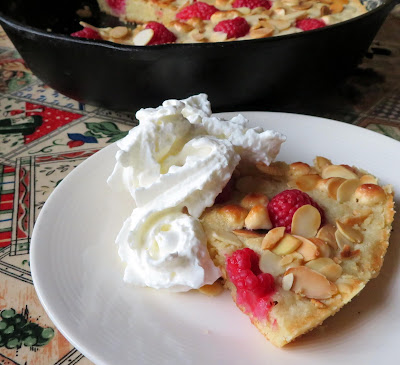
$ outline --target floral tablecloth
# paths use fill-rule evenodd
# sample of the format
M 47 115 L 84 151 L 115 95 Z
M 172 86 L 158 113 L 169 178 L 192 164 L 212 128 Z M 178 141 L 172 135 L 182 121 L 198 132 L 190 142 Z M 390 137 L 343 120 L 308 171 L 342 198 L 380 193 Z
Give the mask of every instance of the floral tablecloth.
M 81 162 L 105 146 L 123 137 L 136 123 L 134 115 L 127 113 L 118 113 L 79 103 L 64 96 L 46 86 L 32 74 L 0 27 L 0 314 L 0 364 L 38 365 L 51 364 L 57 365 L 92 364 L 67 341 L 54 326 L 43 309 L 36 295 L 31 276 L 29 257 L 30 239 L 35 221 L 48 196 L 66 175 Z M 315 103 L 288 106 L 286 111 L 322 116 L 358 125 L 400 140 L 400 10 L 398 6 L 388 18 L 372 45 L 363 62 L 344 86 L 325 95 Z

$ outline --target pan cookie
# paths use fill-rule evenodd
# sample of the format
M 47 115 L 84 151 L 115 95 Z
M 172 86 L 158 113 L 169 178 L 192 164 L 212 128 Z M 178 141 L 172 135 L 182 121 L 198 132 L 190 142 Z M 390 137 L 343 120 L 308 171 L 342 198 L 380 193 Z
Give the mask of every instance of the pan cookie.
M 289 164 L 277 161 L 269 166 L 261 164 L 239 168 L 224 193 L 229 199 L 208 209 L 200 218 L 208 238 L 208 248 L 213 261 L 222 270 L 225 288 L 229 289 L 237 305 L 268 340 L 277 347 L 281 347 L 321 324 L 324 320 L 338 311 L 362 290 L 368 281 L 379 274 L 387 248 L 394 214 L 393 192 L 391 185 L 379 186 L 376 178 L 360 169 L 346 165 L 336 165 L 326 158 L 316 157 L 313 166 L 300 162 Z
M 256 39 L 301 32 L 320 28 L 350 19 L 366 12 L 364 5 L 358 0 L 221 0 L 189 1 L 177 0 L 173 1 L 145 0 L 98 0 L 100 8 L 105 13 L 119 17 L 124 22 L 140 24 L 135 28 L 121 26 L 114 28 L 96 28 L 84 23 L 82 25 L 97 32 L 96 37 L 118 43 L 132 45 L 151 45 L 169 43 L 201 43 Z M 72 34 L 76 36 L 88 37 L 88 32 L 82 31 Z M 173 36 L 162 37 L 170 32 Z M 160 36 L 164 41 L 159 41 Z M 160 24 L 155 27 L 154 23 Z

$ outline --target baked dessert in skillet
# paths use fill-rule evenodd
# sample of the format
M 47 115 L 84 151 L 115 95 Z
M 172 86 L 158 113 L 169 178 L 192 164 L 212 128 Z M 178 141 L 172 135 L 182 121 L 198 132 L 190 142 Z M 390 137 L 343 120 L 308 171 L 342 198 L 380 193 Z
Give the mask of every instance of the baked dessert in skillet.
M 152 45 L 168 43 L 200 43 L 255 39 L 294 33 L 321 28 L 333 24 L 358 16 L 366 12 L 365 7 L 357 0 L 247 0 L 173 1 L 121 0 L 98 0 L 100 8 L 105 13 L 116 16 L 125 22 L 139 24 L 136 28 L 122 26 L 111 28 L 96 28 L 83 23 L 85 30 L 72 34 L 81 37 L 102 39 L 118 43 L 134 45 Z
M 281 347 L 321 324 L 325 319 L 338 311 L 364 288 L 368 281 L 379 274 L 387 248 L 394 212 L 393 193 L 390 185 L 380 187 L 376 178 L 360 169 L 344 165 L 336 165 L 326 158 L 316 157 L 313 166 L 299 162 L 288 165 L 279 161 L 269 166 L 260 164 L 237 171 L 221 198 L 225 201 L 210 208 L 200 217 L 207 236 L 210 256 L 223 273 L 224 286 L 230 291 L 237 305 L 268 340 L 277 347 Z

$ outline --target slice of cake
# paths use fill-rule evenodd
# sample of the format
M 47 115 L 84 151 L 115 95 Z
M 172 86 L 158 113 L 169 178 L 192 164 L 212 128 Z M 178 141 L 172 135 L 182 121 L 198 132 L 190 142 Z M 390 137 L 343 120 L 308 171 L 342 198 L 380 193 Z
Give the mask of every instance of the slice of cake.
M 313 166 L 299 162 L 288 165 L 280 162 L 267 166 L 263 164 L 239 169 L 220 197 L 224 202 L 213 206 L 203 214 L 201 221 L 208 237 L 208 249 L 215 264 L 221 269 L 225 283 L 237 305 L 248 316 L 261 333 L 276 346 L 281 347 L 321 324 L 325 319 L 338 311 L 364 288 L 367 282 L 379 274 L 387 248 L 394 214 L 393 192 L 390 185 L 379 186 L 376 178 L 360 169 L 344 165 L 334 165 L 327 158 L 317 157 Z
M 204 1 L 170 0 L 98 0 L 101 11 L 117 17 L 124 22 L 140 24 L 134 29 L 129 27 L 104 28 L 98 29 L 89 25 L 81 24 L 92 31 L 72 33 L 73 36 L 98 39 L 129 45 L 152 45 L 170 43 L 201 43 L 256 39 L 288 34 L 317 29 L 353 18 L 366 12 L 364 5 L 358 0 L 208 0 Z

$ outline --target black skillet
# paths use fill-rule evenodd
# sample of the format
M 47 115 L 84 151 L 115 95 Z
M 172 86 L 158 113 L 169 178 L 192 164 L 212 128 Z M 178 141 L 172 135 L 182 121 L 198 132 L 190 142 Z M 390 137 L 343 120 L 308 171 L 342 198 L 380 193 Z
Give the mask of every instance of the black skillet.
M 93 18 L 86 20 L 94 25 L 117 25 L 117 20 L 100 14 L 95 0 L 0 0 L 0 23 L 32 71 L 46 84 L 65 95 L 83 102 L 116 110 L 135 111 L 142 106 L 156 106 L 165 99 L 186 97 L 201 92 L 207 93 L 215 111 L 242 109 L 254 104 L 263 105 L 267 108 L 327 91 L 347 76 L 361 60 L 384 20 L 398 0 L 387 0 L 364 15 L 338 24 L 308 32 L 256 40 L 201 44 L 176 44 L 141 47 L 117 45 L 102 41 L 94 41 L 73 38 L 67 35 L 81 28 L 78 23 L 80 19 L 75 11 L 88 4 L 93 12 Z

